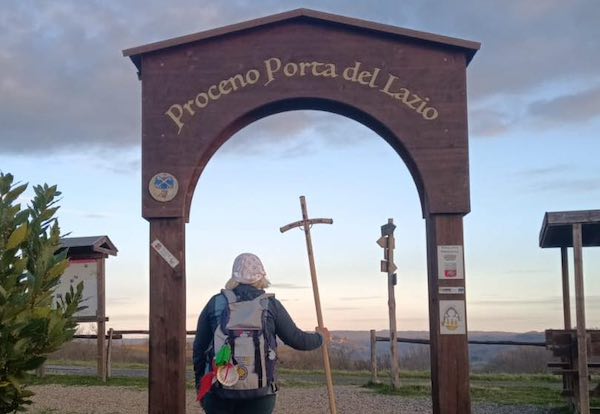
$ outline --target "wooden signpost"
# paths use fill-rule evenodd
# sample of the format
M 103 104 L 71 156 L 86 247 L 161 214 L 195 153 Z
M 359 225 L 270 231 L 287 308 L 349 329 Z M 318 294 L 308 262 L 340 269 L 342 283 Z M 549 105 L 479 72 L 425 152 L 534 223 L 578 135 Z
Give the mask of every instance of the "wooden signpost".
M 397 276 L 395 272 L 398 269 L 394 262 L 395 239 L 393 234 L 396 227 L 393 223 L 393 219 L 391 217 L 386 225 L 381 226 L 381 236 L 376 243 L 384 249 L 384 260 L 381 261 L 381 271 L 388 274 L 388 301 L 389 315 L 391 374 L 391 383 L 393 388 L 397 390 L 400 386 L 397 338 L 396 307 L 394 287 L 397 283 Z
M 432 373 L 433 413 L 460 414 L 471 412 L 464 290 L 457 294 L 446 288 L 464 287 L 464 279 L 453 278 L 453 268 L 447 267 L 447 278 L 438 278 L 438 246 L 463 247 L 463 216 L 470 212 L 466 77 L 467 66 L 479 48 L 479 43 L 299 8 L 283 13 L 125 50 L 124 55 L 132 59 L 142 83 L 142 214 L 150 223 L 150 349 L 149 414 L 183 413 L 185 409 L 185 337 L 186 325 L 185 258 L 185 229 L 196 184 L 215 152 L 236 132 L 255 121 L 273 114 L 294 110 L 324 110 L 356 120 L 381 136 L 405 163 L 417 187 L 426 224 Z
M 106 327 L 107 320 L 105 305 L 105 261 L 109 255 L 116 256 L 118 251 L 108 236 L 91 236 L 87 237 L 69 237 L 61 239 L 61 249 L 67 249 L 67 256 L 69 260 L 69 266 L 61 278 L 54 295 L 63 295 L 71 285 L 75 285 L 79 282 L 84 282 L 84 288 L 82 305 L 87 307 L 75 314 L 75 320 L 80 323 L 95 322 L 97 327 L 97 377 L 103 381 L 107 380 Z
M 309 219 L 308 216 L 305 197 L 301 195 L 300 200 L 303 220 L 294 222 L 280 228 L 282 233 L 294 228 L 300 228 L 304 230 L 305 235 L 309 264 L 312 284 L 318 324 L 319 329 L 323 332 L 324 325 L 320 301 L 314 257 L 310 229 L 315 224 L 332 224 L 334 220 L 321 218 L 315 219 Z M 324 341 L 321 347 L 326 378 L 329 401 L 330 413 L 335 414 L 336 410 L 335 396 L 333 386 L 328 347 L 328 342 L 324 336 Z

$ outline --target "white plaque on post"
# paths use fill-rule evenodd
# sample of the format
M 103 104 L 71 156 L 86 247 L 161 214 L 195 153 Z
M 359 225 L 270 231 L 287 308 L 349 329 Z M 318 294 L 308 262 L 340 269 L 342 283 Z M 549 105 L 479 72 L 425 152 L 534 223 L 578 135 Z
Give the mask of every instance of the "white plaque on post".
M 457 335 L 466 334 L 465 302 L 461 300 L 442 300 L 439 302 L 440 316 L 440 334 L 445 335 Z
M 460 279 L 464 279 L 463 248 L 461 245 L 441 245 L 437 247 L 438 271 L 438 278 L 443 280 Z

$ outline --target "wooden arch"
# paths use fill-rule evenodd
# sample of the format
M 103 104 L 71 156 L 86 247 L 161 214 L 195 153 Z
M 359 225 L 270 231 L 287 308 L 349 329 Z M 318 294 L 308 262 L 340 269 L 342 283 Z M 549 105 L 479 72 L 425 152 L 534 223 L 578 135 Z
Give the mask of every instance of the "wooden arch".
M 204 168 L 217 149 L 238 130 L 256 120 L 274 113 L 298 109 L 318 109 L 338 113 L 365 124 L 385 139 L 404 160 L 417 185 L 427 226 L 427 238 L 433 405 L 435 413 L 470 413 L 469 377 L 463 261 L 462 257 L 463 231 L 462 217 L 470 211 L 466 90 L 466 67 L 479 47 L 478 43 L 301 9 L 225 27 L 125 50 L 136 66 L 142 83 L 142 214 L 150 223 L 150 413 L 184 413 L 185 407 L 185 228 L 195 186 Z M 458 314 L 450 325 L 445 312 L 450 308 Z M 458 251 L 458 259 L 447 261 Z

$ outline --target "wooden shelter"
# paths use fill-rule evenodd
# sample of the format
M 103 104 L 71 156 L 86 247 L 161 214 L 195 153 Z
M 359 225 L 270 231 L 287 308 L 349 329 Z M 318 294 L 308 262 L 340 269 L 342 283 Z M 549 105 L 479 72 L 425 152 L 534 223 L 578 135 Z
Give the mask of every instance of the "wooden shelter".
M 185 409 L 185 337 L 186 325 L 185 256 L 185 228 L 195 187 L 204 168 L 220 146 L 239 130 L 258 119 L 285 111 L 308 109 L 327 111 L 345 116 L 364 124 L 387 141 L 405 163 L 416 183 L 426 224 L 427 237 L 433 413 L 463 414 L 471 411 L 463 255 L 463 216 L 470 211 L 466 85 L 466 68 L 479 47 L 479 43 L 303 9 L 299 9 L 275 15 L 125 50 L 135 65 L 142 84 L 142 214 L 150 223 L 150 385 L 149 413 L 183 413 Z M 454 252 L 455 263 L 438 263 L 446 250 Z
M 109 255 L 116 256 L 118 251 L 108 236 L 71 237 L 61 238 L 62 249 L 67 249 L 67 257 L 71 263 L 70 268 L 76 263 L 87 262 L 93 263 L 96 275 L 96 284 L 95 288 L 96 296 L 96 308 L 92 315 L 76 316 L 77 322 L 95 322 L 97 325 L 97 376 L 105 382 L 107 375 L 106 345 L 105 338 L 107 321 L 105 303 L 105 260 Z M 69 268 L 62 277 L 68 277 L 69 273 Z
M 560 369 L 555 373 L 563 375 L 563 394 L 569 398 L 570 405 L 579 414 L 590 414 L 590 395 L 600 396 L 600 384 L 595 390 L 591 390 L 590 371 L 600 368 L 600 364 L 591 360 L 600 357 L 600 330 L 586 330 L 584 282 L 583 275 L 583 247 L 600 246 L 600 210 L 585 210 L 583 211 L 547 212 L 544 217 L 539 239 L 540 248 L 561 248 L 562 285 L 564 330 L 546 330 L 546 343 L 556 357 L 560 357 L 560 362 L 548 364 L 551 367 Z M 576 310 L 576 328 L 572 329 L 569 278 L 568 251 L 569 247 L 573 248 Z M 600 408 L 591 410 L 598 410 L 592 412 L 600 412 Z

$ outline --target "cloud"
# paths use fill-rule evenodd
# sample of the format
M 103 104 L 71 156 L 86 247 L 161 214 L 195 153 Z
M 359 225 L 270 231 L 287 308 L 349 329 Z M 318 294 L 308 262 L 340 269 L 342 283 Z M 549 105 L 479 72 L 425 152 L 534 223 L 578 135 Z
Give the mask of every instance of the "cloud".
M 528 185 L 528 191 L 533 192 L 554 192 L 564 194 L 565 192 L 574 194 L 575 193 L 587 193 L 600 190 L 600 182 L 597 177 L 593 177 L 589 178 L 553 178 L 553 179 L 535 183 Z
M 475 110 L 469 112 L 469 135 L 476 137 L 491 137 L 501 135 L 507 132 L 512 122 L 507 119 L 508 115 L 499 111 L 487 108 L 484 108 Z
M 273 153 L 274 149 L 278 152 L 277 156 L 283 158 L 294 158 L 311 154 L 317 151 L 320 146 L 332 146 L 345 147 L 365 143 L 365 138 L 375 134 L 357 122 L 335 114 L 319 111 L 291 111 L 270 116 L 254 122 L 234 135 L 221 149 L 222 153 L 229 155 L 260 156 Z
M 600 38 L 600 9 L 594 1 L 576 0 L 568 3 L 558 0 L 508 0 L 499 5 L 486 2 L 440 2 L 429 0 L 408 2 L 400 8 L 395 1 L 387 0 L 372 8 L 372 2 L 270 0 L 259 3 L 241 0 L 232 4 L 228 2 L 181 0 L 166 4 L 160 1 L 88 2 L 65 0 L 58 2 L 36 2 L 20 0 L 4 1 L 0 21 L 0 68 L 0 117 L 2 150 L 6 153 L 45 154 L 60 151 L 88 151 L 103 148 L 117 149 L 140 147 L 140 86 L 131 62 L 119 54 L 122 49 L 222 26 L 299 7 L 309 7 L 352 17 L 479 41 L 484 43 L 468 70 L 470 100 L 480 103 L 493 96 L 502 96 L 506 102 L 517 102 L 516 98 L 526 98 L 540 88 L 572 79 L 583 85 L 597 84 L 600 61 L 596 39 Z M 318 144 L 353 145 L 365 138 L 362 132 L 348 134 L 347 124 L 301 111 L 294 115 L 261 123 L 265 129 L 252 134 L 260 140 L 239 146 L 234 143 L 226 148 L 233 153 L 262 153 L 270 144 L 284 142 L 283 156 L 292 157 L 316 150 L 306 139 L 307 133 L 327 135 L 327 139 Z M 595 117 L 594 107 L 600 93 L 597 88 L 591 91 L 544 100 L 539 99 L 524 108 L 536 119 L 575 122 Z M 513 109 L 503 112 L 488 106 L 481 109 L 471 123 L 475 136 L 495 136 L 513 127 Z
M 342 306 L 338 307 L 329 307 L 325 308 L 328 310 L 335 311 L 352 311 L 361 309 L 358 307 L 345 307 Z
M 527 181 L 522 181 L 522 186 L 528 192 L 586 193 L 600 189 L 600 182 L 596 177 L 580 178 L 572 175 L 577 174 L 577 170 L 574 166 L 566 164 L 558 164 L 553 166 L 523 170 L 516 173 L 516 176 L 524 178 Z
M 141 160 L 137 159 L 121 161 L 117 161 L 112 158 L 106 159 L 103 163 L 98 166 L 104 170 L 112 172 L 116 174 L 125 175 L 135 173 L 141 170 Z
M 595 118 L 600 117 L 600 86 L 572 94 L 562 95 L 552 99 L 540 100 L 531 103 L 528 109 L 529 115 L 540 121 L 550 124 L 562 124 L 568 122 L 584 122 Z
M 535 168 L 531 169 L 523 170 L 516 173 L 518 176 L 529 177 L 544 177 L 549 175 L 564 174 L 572 170 L 571 166 L 567 164 L 557 164 L 557 165 L 539 168 Z
M 85 218 L 96 219 L 104 219 L 114 217 L 113 215 L 105 213 L 94 213 L 78 212 L 79 215 Z

